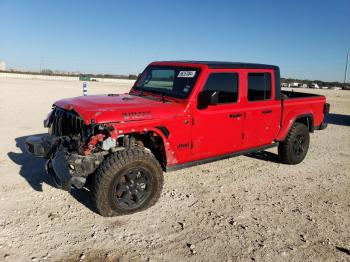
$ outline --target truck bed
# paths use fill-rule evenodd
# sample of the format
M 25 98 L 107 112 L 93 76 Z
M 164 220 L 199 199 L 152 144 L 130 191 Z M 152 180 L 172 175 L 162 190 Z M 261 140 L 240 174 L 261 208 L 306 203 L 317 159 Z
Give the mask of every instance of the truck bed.
M 285 91 L 281 91 L 282 104 L 281 125 L 281 129 L 277 140 L 280 141 L 284 140 L 284 139 L 292 125 L 297 117 L 305 116 L 306 117 L 311 117 L 311 124 L 312 126 L 310 130 L 318 129 L 324 121 L 324 109 L 326 100 L 325 96 L 321 95 L 306 93 L 290 91 Z
M 283 100 L 284 99 L 297 98 L 314 97 L 320 96 L 320 95 L 308 93 L 298 92 L 292 91 L 288 91 L 282 90 L 281 92 Z

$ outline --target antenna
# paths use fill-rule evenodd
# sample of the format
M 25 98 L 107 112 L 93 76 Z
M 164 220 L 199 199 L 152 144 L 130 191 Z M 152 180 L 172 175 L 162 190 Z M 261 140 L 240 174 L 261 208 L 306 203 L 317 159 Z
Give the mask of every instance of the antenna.
M 344 84 L 347 82 L 347 73 L 348 69 L 349 57 L 349 51 L 348 49 L 346 63 L 345 71 Z

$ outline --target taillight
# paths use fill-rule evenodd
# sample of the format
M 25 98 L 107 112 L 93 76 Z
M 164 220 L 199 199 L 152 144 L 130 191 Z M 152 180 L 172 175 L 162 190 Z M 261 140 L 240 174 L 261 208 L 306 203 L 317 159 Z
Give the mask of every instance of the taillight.
M 328 114 L 330 111 L 330 104 L 329 103 L 325 103 L 324 106 L 324 111 L 323 109 L 324 113 L 324 114 Z

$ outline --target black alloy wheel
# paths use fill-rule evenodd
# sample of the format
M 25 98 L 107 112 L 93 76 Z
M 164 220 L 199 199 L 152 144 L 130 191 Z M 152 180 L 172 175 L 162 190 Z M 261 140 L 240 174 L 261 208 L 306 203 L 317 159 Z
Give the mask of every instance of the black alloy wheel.
M 113 195 L 114 204 L 120 208 L 127 209 L 136 209 L 142 205 L 147 199 L 151 195 L 152 189 L 152 176 L 147 169 L 136 167 L 124 171 L 116 180 L 115 183 Z
M 295 122 L 289 131 L 284 141 L 280 142 L 278 148 L 278 152 L 281 162 L 293 165 L 298 164 L 303 161 L 308 151 L 310 139 L 309 130 L 306 124 Z
M 154 205 L 160 197 L 163 185 L 163 171 L 160 164 L 151 151 L 141 147 L 135 147 L 125 150 L 118 151 L 108 156 L 100 165 L 93 175 L 92 190 L 91 189 L 93 203 L 96 208 L 97 212 L 104 216 L 116 216 L 130 214 L 144 210 Z
M 293 151 L 295 155 L 295 156 L 299 157 L 304 153 L 306 144 L 306 140 L 304 136 L 302 135 L 298 135 L 295 139 L 293 145 Z

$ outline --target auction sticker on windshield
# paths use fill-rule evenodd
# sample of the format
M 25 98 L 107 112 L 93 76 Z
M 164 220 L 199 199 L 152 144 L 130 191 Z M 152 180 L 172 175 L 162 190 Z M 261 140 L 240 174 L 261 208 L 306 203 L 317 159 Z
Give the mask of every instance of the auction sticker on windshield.
M 196 71 L 180 71 L 178 75 L 178 77 L 191 78 L 193 78 L 195 75 Z

